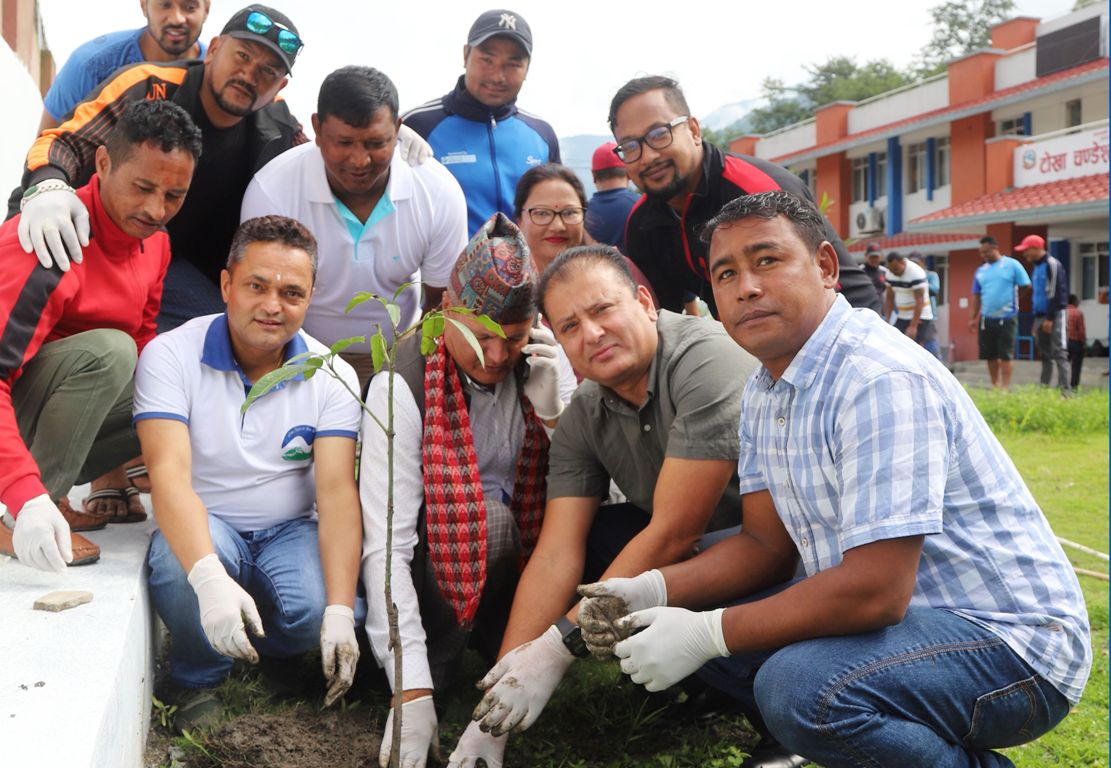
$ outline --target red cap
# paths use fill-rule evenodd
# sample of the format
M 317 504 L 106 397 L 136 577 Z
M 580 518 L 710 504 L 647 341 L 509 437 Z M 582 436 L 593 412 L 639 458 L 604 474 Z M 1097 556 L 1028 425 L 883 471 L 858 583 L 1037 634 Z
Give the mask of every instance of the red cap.
M 595 149 L 592 158 L 592 164 L 591 168 L 592 172 L 614 168 L 625 168 L 623 161 L 613 152 L 617 145 L 615 142 L 606 142 Z
M 1014 247 L 1014 252 L 1020 253 L 1031 247 L 1035 247 L 1044 250 L 1045 246 L 1045 240 L 1040 236 L 1031 234 L 1027 236 L 1021 243 Z

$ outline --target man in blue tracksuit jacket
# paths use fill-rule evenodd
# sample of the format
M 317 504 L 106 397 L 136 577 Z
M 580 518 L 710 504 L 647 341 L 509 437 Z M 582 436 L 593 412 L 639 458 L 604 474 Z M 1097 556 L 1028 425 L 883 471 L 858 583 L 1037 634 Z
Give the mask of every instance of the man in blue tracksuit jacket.
M 1057 367 L 1058 385 L 1062 395 L 1066 397 L 1072 395 L 1068 364 L 1066 329 L 1066 310 L 1068 301 L 1069 285 L 1067 274 L 1061 262 L 1046 252 L 1044 238 L 1038 235 L 1029 235 L 1013 249 L 1032 265 L 1032 308 L 1034 316 L 1032 327 L 1042 365 L 1041 386 L 1050 386 L 1053 367 Z
M 429 142 L 437 159 L 455 176 L 464 191 L 468 208 L 468 230 L 471 235 L 495 212 L 500 211 L 512 218 L 514 213 L 513 199 L 517 181 L 530 167 L 549 162 L 561 162 L 558 141 L 552 128 L 546 121 L 518 109 L 515 102 L 527 74 L 532 52 L 532 32 L 523 17 L 509 10 L 491 10 L 481 14 L 471 27 L 464 50 L 465 71 L 451 92 L 410 111 L 403 116 L 403 122 Z

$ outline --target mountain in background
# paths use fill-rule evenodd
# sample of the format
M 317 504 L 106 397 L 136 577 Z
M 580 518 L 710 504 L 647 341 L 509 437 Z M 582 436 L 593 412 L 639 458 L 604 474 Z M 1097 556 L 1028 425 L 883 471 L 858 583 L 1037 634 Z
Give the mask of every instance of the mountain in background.
M 591 158 L 596 147 L 613 139 L 608 135 L 582 134 L 559 138 L 561 155 L 564 165 L 574 170 L 582 181 L 589 197 L 594 191 L 591 174 Z M 748 121 L 748 113 L 763 102 L 761 98 L 755 98 L 720 106 L 699 120 L 701 124 L 717 132 L 744 133 L 749 131 Z

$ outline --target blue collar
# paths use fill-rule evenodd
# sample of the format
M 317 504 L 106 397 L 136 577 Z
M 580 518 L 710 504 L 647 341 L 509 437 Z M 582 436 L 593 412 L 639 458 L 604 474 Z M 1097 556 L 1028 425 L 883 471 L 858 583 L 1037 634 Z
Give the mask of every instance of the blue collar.
M 253 383 L 248 380 L 235 359 L 229 335 L 227 315 L 224 313 L 214 318 L 206 333 L 202 353 L 201 362 L 216 370 L 228 372 L 236 372 L 246 386 L 250 387 Z M 283 363 L 295 356 L 310 351 L 299 331 L 287 344 L 283 353 Z M 290 381 L 304 381 L 303 374 L 299 374 Z M 284 382 L 273 389 L 277 390 L 284 386 Z

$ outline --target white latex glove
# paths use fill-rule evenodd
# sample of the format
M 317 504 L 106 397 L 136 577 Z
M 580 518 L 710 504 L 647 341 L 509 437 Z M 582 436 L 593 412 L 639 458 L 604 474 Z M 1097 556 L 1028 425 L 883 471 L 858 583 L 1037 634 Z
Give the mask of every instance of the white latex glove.
M 66 564 L 73 561 L 70 527 L 48 494 L 42 494 L 27 501 L 20 510 L 13 531 L 13 546 L 18 560 L 28 566 L 45 571 L 65 572 Z
M 579 586 L 577 592 L 585 599 L 579 604 L 578 623 L 584 641 L 595 657 L 603 660 L 612 657 L 614 644 L 627 637 L 615 628 L 614 622 L 630 613 L 653 607 L 666 606 L 667 602 L 666 584 L 662 574 L 657 568 L 643 573 L 634 578 L 611 578 L 604 581 Z
M 81 263 L 83 256 L 81 248 L 89 245 L 90 226 L 88 211 L 74 192 L 60 189 L 41 193 L 28 201 L 23 208 L 18 226 L 18 236 L 22 249 L 28 253 L 34 251 L 41 265 L 49 270 L 55 263 L 64 272 L 70 268 L 70 261 Z
M 635 683 L 644 684 L 648 691 L 661 691 L 688 677 L 711 659 L 729 655 L 723 634 L 722 621 L 723 609 L 706 612 L 694 612 L 679 608 L 657 607 L 639 611 L 617 621 L 619 631 L 632 632 L 640 628 L 647 628 L 614 646 L 614 654 L 621 659 L 621 668 Z
M 560 394 L 558 353 L 554 335 L 550 329 L 541 326 L 530 329 L 530 343 L 522 347 L 522 353 L 528 356 L 529 375 L 524 385 L 524 393 L 529 399 L 538 417 L 544 421 L 552 421 L 559 418 L 564 407 Z
M 414 699 L 402 705 L 401 745 L 399 755 L 401 768 L 425 768 L 430 748 L 440 762 L 438 746 L 438 722 L 433 701 L 433 697 L 429 695 Z M 391 709 L 387 719 L 381 742 L 379 757 L 379 768 L 388 768 L 393 735 L 393 710 Z
M 214 552 L 198 560 L 190 571 L 187 578 L 197 596 L 202 627 L 209 642 L 216 651 L 227 656 L 254 663 L 259 661 L 257 652 L 249 642 L 246 631 L 247 626 L 255 636 L 264 636 L 261 619 L 253 599 L 227 572 Z
M 471 716 L 483 730 L 499 737 L 513 730 L 524 731 L 536 721 L 575 656 L 562 643 L 562 634 L 554 624 L 539 638 L 521 645 L 507 653 L 486 675 L 477 686 L 487 691 Z
M 507 743 L 508 735 L 496 736 L 482 732 L 476 722 L 470 722 L 461 737 L 456 748 L 449 757 L 448 768 L 477 768 L 479 759 L 485 761 L 486 768 L 502 768 L 505 748 Z
M 409 126 L 402 124 L 397 133 L 401 159 L 411 166 L 418 166 L 434 156 L 433 150 L 430 144 Z
M 326 606 L 323 616 L 321 628 L 320 641 L 323 671 L 328 687 L 324 702 L 324 707 L 329 707 L 351 687 L 359 654 L 358 644 L 355 635 L 355 623 L 353 609 L 345 605 L 335 604 Z

